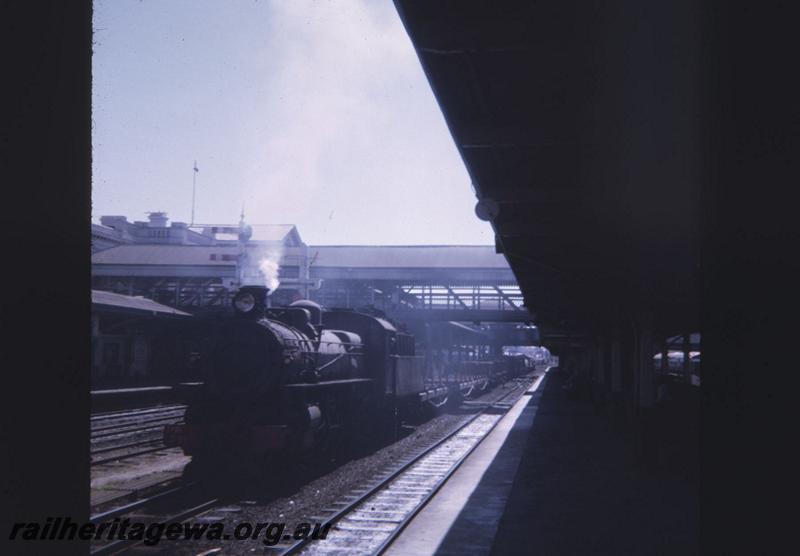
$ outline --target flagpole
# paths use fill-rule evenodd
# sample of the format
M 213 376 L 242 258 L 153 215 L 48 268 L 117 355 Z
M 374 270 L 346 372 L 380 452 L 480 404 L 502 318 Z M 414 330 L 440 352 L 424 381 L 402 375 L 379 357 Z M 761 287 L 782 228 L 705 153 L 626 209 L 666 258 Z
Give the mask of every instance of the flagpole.
M 193 185 L 192 202 L 191 221 L 190 226 L 193 226 L 195 217 L 195 202 L 196 180 L 196 175 L 198 171 L 196 161 L 195 159 L 193 169 Z

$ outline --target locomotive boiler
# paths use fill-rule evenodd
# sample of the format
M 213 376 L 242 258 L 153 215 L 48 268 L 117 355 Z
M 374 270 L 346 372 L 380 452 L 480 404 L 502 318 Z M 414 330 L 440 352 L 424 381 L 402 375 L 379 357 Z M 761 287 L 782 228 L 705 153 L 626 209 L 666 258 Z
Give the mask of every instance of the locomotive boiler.
M 183 424 L 166 426 L 165 435 L 166 444 L 180 446 L 192 459 L 185 473 L 189 476 L 228 475 L 252 482 L 269 470 L 292 466 L 301 455 L 329 458 L 368 442 L 390 423 L 398 407 L 425 389 L 422 360 L 414 354 L 414 338 L 400 331 L 386 319 L 352 310 L 324 310 L 314 302 L 302 300 L 281 308 L 266 308 L 267 289 L 260 287 L 242 287 L 234 298 L 235 317 L 219 329 L 204 361 L 202 385 L 186 391 L 187 408 Z

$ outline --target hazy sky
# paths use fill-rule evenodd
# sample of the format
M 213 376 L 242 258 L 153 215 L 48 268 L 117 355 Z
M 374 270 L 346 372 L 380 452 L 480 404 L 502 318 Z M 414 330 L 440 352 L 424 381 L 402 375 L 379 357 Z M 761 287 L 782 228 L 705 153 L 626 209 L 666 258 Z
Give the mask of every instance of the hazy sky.
M 198 223 L 237 223 L 243 202 L 249 223 L 294 223 L 307 244 L 493 244 L 491 227 L 474 216 L 475 199 L 468 177 L 408 37 L 390 0 L 282 0 L 107 0 L 95 2 L 93 84 L 93 220 L 110 213 L 142 221 L 147 211 L 164 210 L 172 220 L 190 221 L 193 160 L 198 163 L 196 217 Z

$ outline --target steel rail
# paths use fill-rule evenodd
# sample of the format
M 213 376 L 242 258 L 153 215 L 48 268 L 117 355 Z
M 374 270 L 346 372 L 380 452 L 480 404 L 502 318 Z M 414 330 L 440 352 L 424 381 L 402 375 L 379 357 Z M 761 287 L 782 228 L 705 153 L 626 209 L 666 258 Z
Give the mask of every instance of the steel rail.
M 326 524 L 333 524 L 339 521 L 372 496 L 386 489 L 388 485 L 441 446 L 450 440 L 498 404 L 517 391 L 520 387 L 516 387 L 482 409 L 444 437 L 419 453 L 387 475 L 376 484 L 362 493 L 328 518 L 324 520 Z M 472 452 L 491 432 L 501 419 L 498 419 L 491 427 L 450 470 L 445 478 L 435 486 L 433 492 L 424 499 L 424 503 L 414 511 L 414 516 L 428 502 L 430 498 L 446 481 L 450 476 Z M 279 555 L 286 556 L 299 553 L 303 549 L 314 539 L 307 538 L 296 541 Z M 408 524 L 402 521 L 400 531 Z M 396 534 L 390 537 L 393 541 Z M 504 413 L 509 410 L 505 409 Z
M 126 430 L 121 430 L 110 432 L 105 432 L 91 437 L 89 442 L 101 439 L 107 439 L 115 436 L 128 435 L 135 433 L 139 433 L 150 430 L 154 430 L 162 428 L 167 424 L 176 424 L 181 423 L 182 417 L 177 417 L 169 420 L 170 422 L 163 423 L 144 426 Z
M 175 411 L 186 408 L 186 405 L 182 404 L 176 404 L 178 405 L 164 406 L 151 406 L 138 409 L 122 410 L 113 412 L 99 413 L 95 413 L 90 416 L 90 420 L 94 421 L 97 420 L 108 419 L 125 418 L 128 416 L 132 416 L 158 412 Z
M 138 456 L 173 448 L 165 445 L 161 446 L 120 455 L 121 456 L 112 456 L 95 460 L 90 462 L 90 466 L 100 465 L 125 459 L 129 459 Z
M 107 511 L 94 514 L 90 517 L 90 522 L 96 524 L 104 522 L 138 509 L 157 500 L 160 500 L 166 497 L 170 497 L 185 491 L 191 485 L 187 484 L 171 488 L 142 499 L 118 507 Z M 160 483 L 158 483 L 149 486 L 156 486 Z
M 127 423 L 122 423 L 113 425 L 109 425 L 92 429 L 91 430 L 92 435 L 116 429 L 122 429 L 128 427 L 135 427 L 150 423 L 175 419 L 182 419 L 185 415 L 182 413 L 179 414 L 171 415 L 166 415 L 144 419 L 138 421 Z M 99 437 L 104 435 L 95 435 Z
M 173 515 L 165 516 L 158 521 L 168 523 L 181 523 L 194 516 L 203 512 L 212 507 L 219 502 L 219 499 L 215 498 L 203 502 L 197 505 Z M 122 551 L 142 543 L 144 540 L 139 540 L 119 539 L 98 548 L 90 552 L 90 556 L 105 556 L 118 553 Z
M 491 426 L 480 439 L 471 446 L 456 462 L 437 483 L 423 499 L 402 521 L 389 535 L 381 544 L 375 552 L 376 556 L 384 553 L 417 515 L 432 499 L 447 482 L 451 477 L 470 456 L 495 429 L 499 424 L 503 417 L 507 414 L 511 407 L 511 405 L 503 411 L 502 416 L 496 421 Z M 507 397 L 517 391 L 517 387 L 505 396 L 487 407 L 481 414 L 486 412 Z

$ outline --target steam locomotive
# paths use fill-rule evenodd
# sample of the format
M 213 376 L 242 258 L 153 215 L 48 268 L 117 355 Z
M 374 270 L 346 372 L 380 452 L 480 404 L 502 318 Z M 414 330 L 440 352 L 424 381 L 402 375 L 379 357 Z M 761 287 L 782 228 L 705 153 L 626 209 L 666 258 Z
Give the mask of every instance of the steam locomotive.
M 248 286 L 239 290 L 233 301 L 236 316 L 219 329 L 204 365 L 204 383 L 187 391 L 184 424 L 168 425 L 165 430 L 166 445 L 180 446 L 192 459 L 184 474 L 188 477 L 234 477 L 252 484 L 264 476 L 265 471 L 290 468 L 303 457 L 347 453 L 369 444 L 397 425 L 397 415 L 409 407 L 428 401 L 446 400 L 448 396 L 491 380 L 492 367 L 469 373 L 448 384 L 432 383 L 425 374 L 424 358 L 415 354 L 415 339 L 387 319 L 355 310 L 324 310 L 313 301 L 301 300 L 281 308 L 266 308 L 267 288 Z M 509 357 L 513 375 L 524 371 L 527 365 Z M 508 364 L 496 375 L 508 378 Z

